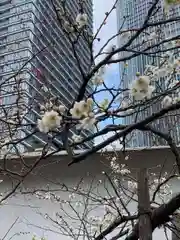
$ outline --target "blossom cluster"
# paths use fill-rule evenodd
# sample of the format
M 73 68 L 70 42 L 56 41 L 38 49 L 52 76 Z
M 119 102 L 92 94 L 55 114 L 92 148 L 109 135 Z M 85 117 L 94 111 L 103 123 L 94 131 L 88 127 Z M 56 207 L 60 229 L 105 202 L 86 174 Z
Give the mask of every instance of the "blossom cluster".
M 103 84 L 104 82 L 105 67 L 106 66 L 104 66 L 100 68 L 95 74 L 92 79 L 92 83 L 96 86 L 99 86 Z
M 152 97 L 152 93 L 156 90 L 156 94 L 158 91 L 158 87 L 159 83 L 161 86 L 160 80 L 164 79 L 163 80 L 163 91 L 169 91 L 166 96 L 162 99 L 162 107 L 167 107 L 171 105 L 180 101 L 180 85 L 178 79 L 177 81 L 177 76 L 180 72 L 180 61 L 179 57 L 176 57 L 174 53 L 171 51 L 167 51 L 166 54 L 162 55 L 162 59 L 159 66 L 157 65 L 146 65 L 144 72 L 144 75 L 141 75 L 138 71 L 136 74 L 136 78 L 132 83 L 130 86 L 130 96 L 135 100 L 140 100 L 149 99 Z M 164 44 L 165 49 L 167 48 L 176 47 L 177 43 L 177 41 L 170 41 L 166 44 Z
M 56 11 L 58 16 L 58 20 L 60 20 L 65 30 L 69 33 L 73 33 L 77 32 L 82 29 L 86 26 L 88 25 L 88 16 L 83 10 L 83 8 L 81 8 L 81 11 L 76 15 L 75 19 L 70 17 L 68 12 L 65 6 L 66 5 L 61 5 L 57 7 L 56 6 Z M 82 1 L 82 5 L 83 3 L 85 1 Z
M 80 13 L 76 16 L 75 23 L 75 24 L 70 23 L 70 21 L 69 21 L 65 19 L 64 18 L 63 25 L 64 29 L 69 33 L 74 33 L 75 31 L 83 29 L 86 25 L 87 27 L 88 21 L 88 17 L 86 13 Z
M 42 118 L 38 120 L 38 127 L 41 132 L 47 133 L 56 129 L 60 128 L 62 123 L 66 116 L 66 110 L 64 106 L 62 105 L 56 106 L 58 105 L 54 105 L 50 102 L 51 103 L 48 103 L 44 106 L 40 106 L 42 114 Z M 93 112 L 93 99 L 89 98 L 87 100 L 83 100 L 79 102 L 75 102 L 73 106 L 70 110 L 70 113 L 73 119 L 77 121 L 77 123 L 76 127 L 79 129 L 88 129 L 93 127 L 93 126 L 96 122 L 95 114 Z M 73 135 L 73 140 L 77 142 L 81 141 L 81 137 L 77 135 Z
M 128 168 L 127 169 L 125 164 L 118 164 L 117 162 L 117 158 L 115 157 L 113 157 L 110 162 L 111 169 L 112 169 L 114 173 L 121 174 L 123 176 L 129 174 L 130 174 L 130 170 Z
M 109 199 L 105 197 L 106 200 L 100 205 L 103 206 L 103 210 L 101 216 L 91 215 L 88 216 L 88 222 L 90 225 L 91 231 L 94 235 L 94 233 L 98 234 L 108 227 L 118 216 L 119 213 L 117 212 L 122 212 L 123 214 L 123 210 L 118 197 L 117 198 Z
M 88 21 L 88 17 L 86 13 L 79 13 L 76 18 L 76 22 L 79 29 L 80 29 L 87 25 Z
M 85 102 L 85 100 L 83 100 L 79 102 L 75 102 L 74 106 L 70 110 L 71 116 L 77 119 L 79 119 L 79 123 L 76 127 L 79 129 L 88 129 L 93 127 L 96 122 L 95 114 L 93 112 L 93 100 L 92 98 L 88 98 Z
M 41 132 L 43 132 L 47 133 L 50 131 L 55 130 L 55 129 L 60 127 L 63 119 L 63 115 L 65 112 L 65 107 L 62 105 L 58 105 L 60 106 L 55 105 L 51 102 L 47 103 L 44 105 L 46 106 L 40 105 L 41 114 L 42 113 L 43 115 L 41 119 L 38 119 L 38 127 Z
M 130 191 L 135 191 L 137 188 L 137 182 L 129 180 L 128 183 L 128 189 L 132 190 Z
M 151 190 L 155 191 L 159 185 L 162 184 L 161 186 L 157 193 L 158 197 L 164 201 L 165 199 L 166 197 L 166 199 L 171 196 L 172 196 L 172 190 L 171 186 L 167 183 L 165 183 L 164 182 L 166 181 L 167 173 L 165 175 L 159 178 L 156 178 L 158 177 L 154 175 L 154 177 L 151 183 Z M 163 183 L 162 185 L 163 182 L 164 184 Z
M 152 93 L 154 90 L 154 86 L 150 85 L 150 80 L 149 76 L 138 76 L 136 80 L 133 81 L 130 87 L 130 92 L 132 97 L 136 100 L 142 100 L 146 98 L 151 98 Z

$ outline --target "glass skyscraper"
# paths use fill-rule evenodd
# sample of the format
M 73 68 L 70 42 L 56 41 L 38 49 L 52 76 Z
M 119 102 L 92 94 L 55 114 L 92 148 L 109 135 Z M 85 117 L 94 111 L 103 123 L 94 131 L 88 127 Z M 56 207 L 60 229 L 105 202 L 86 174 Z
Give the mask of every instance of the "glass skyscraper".
M 126 30 L 131 29 L 136 29 L 142 26 L 143 23 L 152 2 L 151 0 L 119 0 L 117 6 L 117 17 L 118 29 Z M 135 79 L 137 71 L 143 74 L 146 65 L 154 63 L 158 65 L 158 57 L 153 58 L 141 55 L 128 61 L 128 65 L 125 69 L 123 64 L 120 65 L 120 69 L 121 83 L 123 88 L 128 88 L 130 83 Z M 163 132 L 169 132 L 178 144 L 180 141 L 180 118 L 177 112 L 171 114 L 175 115 L 170 117 L 167 116 L 162 119 L 158 119 L 154 124 L 155 127 Z M 126 144 L 130 147 L 149 147 L 157 145 L 166 145 L 166 142 L 154 136 L 147 132 L 135 131 L 128 139 Z M 149 33 L 154 32 L 160 31 L 162 38 L 166 39 L 170 37 L 176 36 L 180 34 L 180 22 L 171 22 L 173 23 L 166 24 L 166 26 L 161 25 L 161 28 L 157 28 L 159 27 L 149 29 Z M 160 110 L 161 106 L 160 104 L 154 104 L 154 105 L 145 110 L 141 111 L 142 112 L 135 116 L 134 115 L 126 117 L 124 120 L 124 124 L 130 124 L 135 121 L 143 119 L 148 116 L 157 111 Z M 163 0 L 158 3 L 159 8 L 158 13 L 151 18 L 151 21 L 155 21 L 162 20 L 164 16 Z M 180 5 L 177 5 L 169 11 L 169 17 L 176 16 L 180 16 Z M 142 39 L 141 35 L 140 37 L 134 41 L 134 44 L 139 44 Z M 129 53 L 125 52 L 120 54 L 120 57 L 126 57 Z M 122 43 L 122 39 L 123 38 L 119 37 L 118 41 L 119 47 Z M 129 37 L 125 35 L 123 40 L 127 41 Z
M 35 124 L 40 116 L 40 110 L 39 103 L 43 104 L 48 96 L 58 97 L 65 106 L 69 107 L 77 95 L 82 82 L 82 78 L 76 61 L 74 57 L 70 42 L 67 35 L 63 31 L 57 19 L 51 0 L 0 0 L 0 90 L 1 122 L 0 124 L 1 140 L 6 139 L 10 135 L 8 129 L 11 124 L 3 119 L 13 119 L 14 114 L 18 115 L 20 119 L 23 116 L 22 124 L 26 125 L 31 123 Z M 48 138 L 45 134 L 35 133 L 29 138 L 28 138 L 18 145 L 21 151 L 31 151 L 39 146 L 40 147 L 47 142 Z M 82 68 L 86 72 L 90 69 L 90 57 L 88 43 L 80 37 L 79 40 L 77 54 L 81 62 Z M 19 139 L 31 134 L 32 130 L 31 126 L 17 126 L 13 126 L 12 139 Z M 71 17 L 75 19 L 80 10 L 79 5 L 77 0 L 66 0 L 67 10 L 71 15 Z M 89 0 L 84 3 L 89 22 L 87 27 L 87 31 L 92 34 L 92 1 Z M 57 144 L 61 144 L 61 136 L 54 139 Z M 92 92 L 91 86 L 87 87 L 87 94 Z M 60 8 L 60 0 L 55 1 L 56 6 Z M 92 143 L 88 143 L 83 147 L 89 147 Z M 87 135 L 88 131 L 82 134 Z

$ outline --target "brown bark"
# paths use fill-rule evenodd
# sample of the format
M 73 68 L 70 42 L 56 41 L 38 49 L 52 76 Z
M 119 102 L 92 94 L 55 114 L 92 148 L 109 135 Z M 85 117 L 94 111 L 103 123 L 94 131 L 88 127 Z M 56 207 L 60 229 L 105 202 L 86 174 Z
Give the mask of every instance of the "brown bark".
M 173 218 L 172 224 L 173 222 L 172 236 L 172 240 L 180 240 L 180 215 L 178 212 Z
M 142 240 L 152 240 L 152 234 L 151 217 L 150 200 L 148 182 L 148 178 L 147 169 L 143 168 L 144 169 L 140 169 L 138 175 L 138 212 L 140 217 L 139 218 L 139 239 Z
M 170 217 L 179 207 L 180 209 L 180 192 L 178 195 L 174 197 L 167 203 L 162 205 L 158 208 L 153 211 L 152 214 L 151 221 L 152 227 L 152 231 L 156 230 L 154 229 L 170 221 Z M 127 240 L 138 240 L 139 238 L 139 222 L 138 222 L 133 229 L 132 233 L 125 239 Z

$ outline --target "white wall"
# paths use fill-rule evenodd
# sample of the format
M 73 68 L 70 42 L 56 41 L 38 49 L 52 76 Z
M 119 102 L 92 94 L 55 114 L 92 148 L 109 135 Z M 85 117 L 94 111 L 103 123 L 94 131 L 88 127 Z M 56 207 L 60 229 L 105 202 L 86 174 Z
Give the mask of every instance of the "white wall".
M 0 233 L 0 239 L 4 236 L 12 224 L 17 219 L 16 223 L 7 235 L 5 239 L 10 239 L 13 235 L 22 232 L 29 232 L 29 234 L 21 235 L 16 235 L 11 239 L 18 240 L 28 240 L 32 239 L 33 233 L 41 237 L 46 237 L 50 240 L 65 239 L 70 239 L 47 230 L 49 228 L 53 229 L 54 231 L 59 232 L 59 228 L 53 228 L 51 223 L 41 215 L 47 213 L 55 218 L 55 213 L 59 211 L 60 207 L 59 203 L 51 202 L 51 200 L 41 200 L 37 197 L 30 195 L 23 195 L 17 194 L 6 201 L 0 208 L 0 224 L 1 228 Z M 60 184 L 64 183 L 68 186 L 74 186 L 84 176 L 84 186 L 89 186 L 90 181 L 93 177 L 97 177 L 94 183 L 95 186 L 99 179 L 103 179 L 102 171 L 107 169 L 108 161 L 105 166 L 96 159 L 92 159 L 92 161 L 83 162 L 67 168 L 67 159 L 57 162 L 57 158 L 56 160 L 45 162 L 34 172 L 28 178 L 22 186 L 25 191 L 48 187 L 51 189 L 59 188 Z M 0 184 L 0 193 L 12 189 L 12 180 L 6 178 L 3 183 Z M 153 235 L 154 239 L 166 239 L 162 229 L 157 229 Z M 179 181 L 172 181 L 172 188 L 174 192 L 179 191 Z M 136 203 L 130 203 L 129 208 L 130 212 L 135 212 L 137 208 Z M 68 195 L 64 192 L 59 193 L 61 199 L 67 199 Z M 102 194 L 107 195 L 107 193 L 101 186 L 100 190 Z M 111 191 L 109 186 L 107 190 Z

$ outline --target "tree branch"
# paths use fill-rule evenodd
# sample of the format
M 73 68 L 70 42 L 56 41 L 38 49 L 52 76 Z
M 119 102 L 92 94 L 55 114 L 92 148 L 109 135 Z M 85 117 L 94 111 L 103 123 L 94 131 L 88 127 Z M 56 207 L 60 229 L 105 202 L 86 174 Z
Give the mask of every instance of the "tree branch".
M 162 132 L 155 129 L 151 126 L 147 126 L 145 127 L 144 128 L 144 129 L 150 131 L 156 135 L 164 139 L 168 144 L 169 145 L 172 152 L 175 156 L 176 160 L 176 164 L 178 169 L 178 173 L 180 174 L 180 154 L 178 149 L 171 136 L 169 135 L 171 134 L 167 134 L 163 133 Z
M 169 221 L 170 221 L 170 217 L 180 206 L 180 192 L 178 195 L 174 197 L 167 203 L 162 205 L 158 208 L 153 211 L 151 220 L 152 226 L 152 231 L 154 231 L 157 227 L 166 223 Z M 137 223 L 134 228 L 132 232 L 126 239 L 127 240 L 138 240 L 139 238 L 139 223 Z
M 179 102 L 161 110 L 158 112 L 154 113 L 150 116 L 143 120 L 134 124 L 130 125 L 123 130 L 99 144 L 86 151 L 85 150 L 82 154 L 76 155 L 74 156 L 72 162 L 69 163 L 69 166 L 75 163 L 79 162 L 83 160 L 88 156 L 100 150 L 108 145 L 113 142 L 119 139 L 124 136 L 125 136 L 131 132 L 136 129 L 142 130 L 144 126 L 163 116 L 170 111 L 172 111 L 176 110 L 180 108 L 180 102 Z

